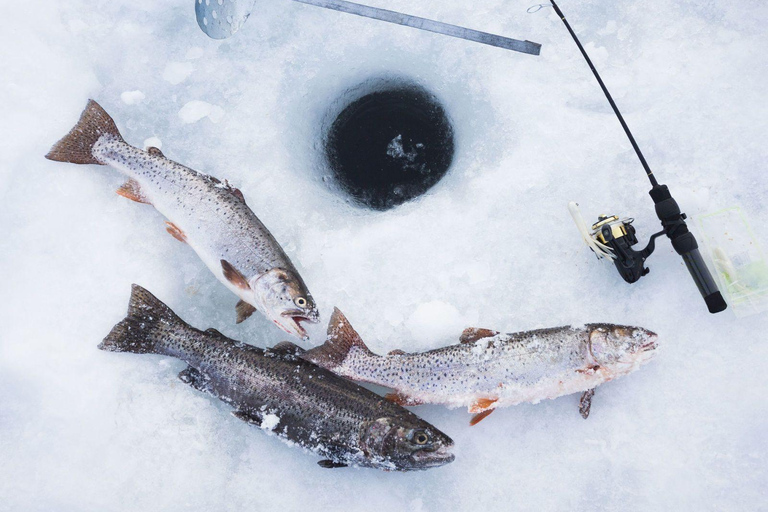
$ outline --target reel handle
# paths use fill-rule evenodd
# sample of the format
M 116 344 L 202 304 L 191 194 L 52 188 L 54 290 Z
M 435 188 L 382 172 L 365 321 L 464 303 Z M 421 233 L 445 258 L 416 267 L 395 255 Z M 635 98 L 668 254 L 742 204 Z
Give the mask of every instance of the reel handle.
M 693 234 L 689 231 L 685 221 L 686 216 L 681 212 L 677 203 L 670 193 L 666 185 L 655 185 L 649 193 L 654 201 L 657 215 L 661 222 L 665 232 L 676 252 L 681 255 L 690 273 L 707 305 L 709 312 L 714 314 L 726 309 L 727 305 L 720 292 L 699 251 L 697 242 Z

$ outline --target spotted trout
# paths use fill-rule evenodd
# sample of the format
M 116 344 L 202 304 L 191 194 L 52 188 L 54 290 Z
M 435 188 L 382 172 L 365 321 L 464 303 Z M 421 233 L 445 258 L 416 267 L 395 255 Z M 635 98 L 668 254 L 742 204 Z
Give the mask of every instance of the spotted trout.
M 471 328 L 464 331 L 459 344 L 421 353 L 407 353 L 397 350 L 383 356 L 372 353 L 341 312 L 336 308 L 329 324 L 327 341 L 323 345 L 305 352 L 300 356 L 345 377 L 394 389 L 387 398 L 400 405 L 444 404 L 450 407 L 467 406 L 470 413 L 476 413 L 470 422 L 473 426 L 499 407 L 528 402 L 533 403 L 583 391 L 579 410 L 585 419 L 589 414 L 594 387 L 634 371 L 653 357 L 657 348 L 657 334 L 642 328 L 607 324 L 589 324 L 579 327 L 561 327 L 506 334 L 488 330 Z
M 209 393 L 233 406 L 236 417 L 270 431 L 284 441 L 296 444 L 323 457 L 319 464 L 327 468 L 357 466 L 399 471 L 422 470 L 450 463 L 455 459 L 450 450 L 454 442 L 439 430 L 407 410 L 360 386 L 296 356 L 302 350 L 291 342 L 283 342 L 271 349 L 265 350 L 232 340 L 212 329 L 201 331 L 185 323 L 167 306 L 142 287 L 133 285 L 127 317 L 117 324 L 99 346 L 101 350 L 171 356 L 185 361 L 189 366 L 179 374 L 179 378 L 197 390 Z
M 124 142 L 113 120 L 97 102 L 90 100 L 74 128 L 50 150 L 46 157 L 51 160 L 81 164 L 109 165 L 127 176 L 127 182 L 117 190 L 118 194 L 134 201 L 152 205 L 167 218 L 167 230 L 173 237 L 191 246 L 216 277 L 241 299 L 236 306 L 238 324 L 258 310 L 287 332 L 300 338 L 307 338 L 300 321 L 316 323 L 319 317 L 315 303 L 299 273 L 274 237 L 246 204 L 243 194 L 227 182 L 191 169 L 166 158 L 158 148 L 143 151 Z

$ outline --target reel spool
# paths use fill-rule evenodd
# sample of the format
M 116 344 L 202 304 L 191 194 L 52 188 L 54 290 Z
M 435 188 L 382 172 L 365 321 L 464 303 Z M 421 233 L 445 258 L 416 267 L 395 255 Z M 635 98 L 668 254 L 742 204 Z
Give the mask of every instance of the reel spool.
M 665 234 L 665 230 L 652 235 L 646 247 L 639 251 L 632 248 L 638 243 L 636 230 L 632 224 L 635 220 L 629 217 L 620 219 L 618 215 L 600 215 L 589 231 L 576 202 L 570 202 L 569 210 L 586 244 L 596 255 L 600 259 L 604 258 L 611 259 L 622 278 L 628 283 L 633 283 L 649 273 L 650 269 L 645 266 L 645 261 L 655 249 L 655 239 Z

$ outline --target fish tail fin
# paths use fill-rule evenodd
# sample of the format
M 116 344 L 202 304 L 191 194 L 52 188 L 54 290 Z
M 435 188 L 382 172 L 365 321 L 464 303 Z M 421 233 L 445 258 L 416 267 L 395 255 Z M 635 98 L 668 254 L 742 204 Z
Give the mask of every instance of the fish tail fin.
M 114 352 L 151 353 L 163 353 L 162 342 L 169 336 L 169 327 L 187 325 L 170 308 L 141 286 L 133 284 L 127 316 L 117 324 L 97 347 L 102 350 Z
M 93 147 L 104 134 L 123 140 L 113 120 L 97 102 L 89 100 L 78 122 L 69 133 L 56 143 L 45 157 L 50 160 L 80 164 L 94 164 L 105 165 L 93 156 Z
M 339 309 L 335 308 L 333 313 L 329 322 L 327 338 L 326 342 L 322 345 L 308 351 L 301 355 L 301 357 L 318 365 L 331 370 L 339 366 L 343 363 L 350 351 L 356 348 L 363 350 L 367 355 L 376 356 L 368 348 L 359 335 L 352 327 L 347 319 Z

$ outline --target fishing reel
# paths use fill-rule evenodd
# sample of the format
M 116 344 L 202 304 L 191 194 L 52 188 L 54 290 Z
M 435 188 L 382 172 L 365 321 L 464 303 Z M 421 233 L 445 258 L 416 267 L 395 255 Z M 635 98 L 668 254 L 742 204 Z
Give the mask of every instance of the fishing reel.
M 621 218 L 617 215 L 600 215 L 589 231 L 586 226 L 575 202 L 569 203 L 569 209 L 586 243 L 599 259 L 605 258 L 611 259 L 622 278 L 628 283 L 633 283 L 649 273 L 650 269 L 645 266 L 645 261 L 655 249 L 655 239 L 666 232 L 661 231 L 652 235 L 646 247 L 639 251 L 632 248 L 638 244 L 633 218 Z
M 611 259 L 622 278 L 628 283 L 633 283 L 649 273 L 649 269 L 645 266 L 645 261 L 654 251 L 656 238 L 665 235 L 669 238 L 675 251 L 682 257 L 691 276 L 695 282 L 711 313 L 723 311 L 727 306 L 712 277 L 699 251 L 697 241 L 686 225 L 686 215 L 681 212 L 677 203 L 665 185 L 655 185 L 650 192 L 655 205 L 656 212 L 664 230 L 652 235 L 646 247 L 641 250 L 634 249 L 638 242 L 632 218 L 620 218 L 616 215 L 601 215 L 589 230 L 580 212 L 576 202 L 569 203 L 569 210 L 585 242 L 599 259 Z

